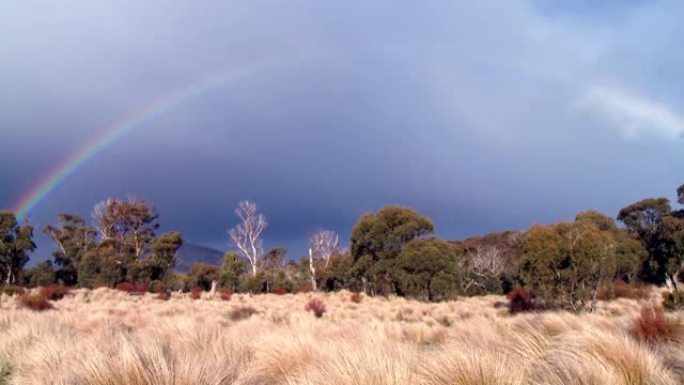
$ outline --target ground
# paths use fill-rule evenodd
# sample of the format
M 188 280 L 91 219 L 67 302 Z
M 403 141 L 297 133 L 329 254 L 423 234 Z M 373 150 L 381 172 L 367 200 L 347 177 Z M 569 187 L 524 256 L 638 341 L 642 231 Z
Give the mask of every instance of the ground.
M 150 294 L 135 296 L 107 289 L 73 291 L 51 310 L 40 312 L 19 308 L 16 298 L 0 297 L 0 384 L 85 384 L 98 385 L 179 384 L 395 385 L 424 384 L 455 385 L 502 384 L 668 384 L 684 384 L 684 333 L 677 329 L 665 340 L 646 342 L 634 335 L 633 329 L 642 307 L 658 297 L 639 301 L 623 299 L 601 303 L 595 313 L 577 315 L 565 312 L 554 312 L 508 315 L 505 297 L 488 296 L 431 304 L 397 298 L 372 298 L 363 296 L 358 304 L 351 300 L 351 293 L 279 295 L 235 295 L 228 301 L 206 295 L 195 301 L 187 294 L 175 294 L 166 302 Z M 322 299 L 328 311 L 319 319 L 304 308 L 312 297 Z M 684 313 L 670 313 L 668 319 L 680 325 Z

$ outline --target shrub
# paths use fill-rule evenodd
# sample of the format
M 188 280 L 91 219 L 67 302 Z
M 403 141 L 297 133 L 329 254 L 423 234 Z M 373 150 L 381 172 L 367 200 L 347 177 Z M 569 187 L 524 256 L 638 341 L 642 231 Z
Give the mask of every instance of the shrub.
M 281 287 L 277 287 L 272 290 L 271 293 L 277 295 L 283 295 L 288 294 L 288 291 Z
M 156 297 L 157 299 L 167 301 L 171 298 L 171 292 L 167 290 L 166 290 L 158 293 Z
M 350 295 L 350 301 L 357 304 L 362 302 L 363 298 L 360 292 L 355 292 Z
M 237 321 L 248 318 L 257 313 L 257 310 L 252 307 L 248 306 L 236 306 L 231 310 L 229 314 L 229 318 L 234 321 Z
M 615 298 L 641 299 L 645 299 L 649 298 L 650 294 L 650 290 L 648 286 L 637 284 L 628 284 L 621 280 L 616 280 L 613 285 L 614 289 Z
M 157 294 L 158 293 L 162 293 L 166 291 L 166 288 L 163 282 L 156 280 L 155 281 L 151 281 L 149 285 L 149 292 Z
M 196 286 L 194 287 L 193 287 L 190 293 L 190 297 L 194 300 L 196 300 L 201 299 L 202 293 L 203 291 L 201 287 L 197 286 Z
M 146 293 L 148 290 L 147 285 L 143 284 L 136 284 L 129 282 L 123 282 L 116 285 L 114 289 L 126 292 L 131 295 L 140 295 Z
M 19 286 L 13 286 L 9 285 L 7 286 L 3 286 L 2 289 L 2 293 L 7 295 L 10 296 L 17 295 L 21 295 L 25 294 L 25 289 Z
M 668 310 L 672 311 L 677 310 L 684 309 L 684 291 L 675 291 L 673 292 L 669 292 L 663 293 L 663 306 Z
M 222 289 L 219 294 L 222 301 L 230 301 L 232 296 L 232 291 L 231 291 L 228 289 Z
M 641 310 L 640 314 L 635 321 L 632 330 L 633 336 L 638 340 L 650 343 L 654 343 L 673 339 L 677 333 L 683 327 L 675 320 L 667 317 L 662 307 L 661 306 L 644 306 Z
M 312 287 L 311 283 L 304 283 L 297 288 L 297 293 L 309 293 L 313 291 L 313 287 Z
M 307 311 L 311 311 L 317 318 L 321 318 L 326 311 L 326 307 L 324 302 L 321 299 L 317 298 L 311 298 L 307 303 L 305 307 L 306 312 Z
M 650 290 L 648 286 L 636 284 L 630 284 L 618 279 L 608 285 L 602 287 L 597 294 L 597 299 L 602 300 L 612 300 L 620 298 L 634 299 L 636 300 L 649 298 L 650 294 Z
M 126 292 L 130 294 L 136 290 L 136 288 L 134 284 L 129 282 L 121 282 L 115 286 L 116 291 L 117 290 Z
M 509 302 L 508 308 L 510 313 L 513 314 L 530 311 L 534 310 L 534 299 L 531 293 L 521 286 L 518 286 L 506 295 L 508 296 Z
M 70 290 L 69 288 L 63 285 L 51 285 L 46 287 L 41 288 L 40 293 L 42 296 L 49 300 L 53 300 L 54 301 L 62 299 Z
M 41 294 L 23 294 L 19 296 L 19 302 L 20 306 L 26 308 L 30 309 L 34 311 L 43 311 L 53 309 L 53 305 L 49 302 L 47 298 Z

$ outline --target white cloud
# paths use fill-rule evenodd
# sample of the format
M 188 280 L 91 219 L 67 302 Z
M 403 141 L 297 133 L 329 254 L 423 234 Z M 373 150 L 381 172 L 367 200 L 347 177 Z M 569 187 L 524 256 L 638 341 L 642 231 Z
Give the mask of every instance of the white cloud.
M 654 137 L 670 139 L 684 137 L 684 117 L 665 104 L 645 97 L 613 88 L 596 86 L 588 89 L 580 102 L 580 108 L 594 112 L 609 123 L 614 125 L 623 137 L 633 140 Z

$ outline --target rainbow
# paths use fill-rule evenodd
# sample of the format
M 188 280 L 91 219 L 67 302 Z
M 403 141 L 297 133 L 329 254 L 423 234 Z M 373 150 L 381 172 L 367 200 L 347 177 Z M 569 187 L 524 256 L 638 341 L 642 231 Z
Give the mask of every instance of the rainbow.
M 239 68 L 219 71 L 202 77 L 156 99 L 151 103 L 137 110 L 118 122 L 105 129 L 102 134 L 88 142 L 66 158 L 22 195 L 21 199 L 13 206 L 13 210 L 19 219 L 23 219 L 41 202 L 70 176 L 76 172 L 80 167 L 110 147 L 124 136 L 173 109 L 205 94 L 210 91 L 228 84 L 251 76 L 263 70 L 282 63 L 282 61 L 268 61 Z

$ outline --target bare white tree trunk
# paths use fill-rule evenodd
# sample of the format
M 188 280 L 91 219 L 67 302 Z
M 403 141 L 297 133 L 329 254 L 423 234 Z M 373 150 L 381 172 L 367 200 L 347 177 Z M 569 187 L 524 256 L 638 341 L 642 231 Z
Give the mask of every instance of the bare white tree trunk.
M 261 214 L 257 214 L 257 207 L 255 203 L 247 201 L 240 201 L 235 213 L 240 219 L 240 223 L 228 232 L 231 239 L 235 245 L 249 262 L 251 267 L 253 276 L 257 276 L 259 263 L 263 255 L 263 250 L 261 234 L 267 226 L 266 218 Z
M 330 262 L 331 257 L 340 251 L 338 235 L 332 231 L 322 230 L 312 235 L 309 240 L 310 251 L 313 251 L 314 258 L 324 260 L 324 266 L 327 268 Z
M 316 276 L 315 277 L 316 272 L 314 264 L 313 251 L 310 247 L 309 250 L 309 257 L 311 277 L 312 290 L 315 292 L 317 291 L 317 287 Z

